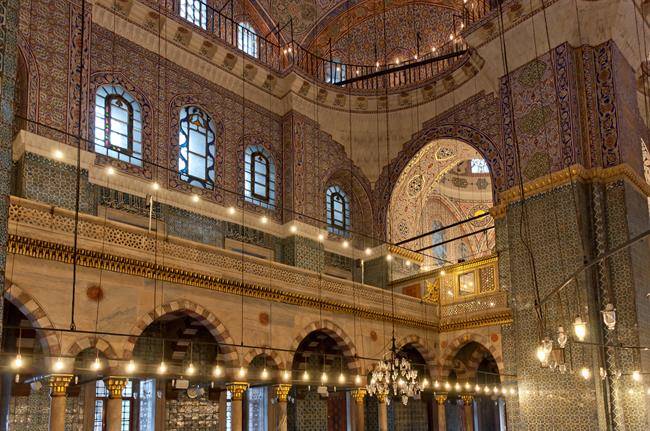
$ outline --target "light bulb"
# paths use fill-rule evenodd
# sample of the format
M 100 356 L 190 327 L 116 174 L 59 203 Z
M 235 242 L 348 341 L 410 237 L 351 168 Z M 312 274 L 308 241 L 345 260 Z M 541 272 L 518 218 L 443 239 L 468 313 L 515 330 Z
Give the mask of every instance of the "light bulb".
M 107 173 L 108 175 L 112 175 L 116 172 L 115 171 L 113 167 L 108 167 L 107 169 Z
M 189 376 L 194 375 L 195 371 L 195 368 L 193 364 L 191 362 L 186 369 L 186 374 L 191 375 Z
M 461 390 L 461 385 L 457 382 L 454 387 L 455 391 L 457 391 L 457 392 Z
M 64 155 L 62 151 L 57 149 L 58 150 L 54 150 L 53 154 L 55 158 L 60 160 L 63 159 Z
M 325 238 L 323 234 L 322 233 L 318 235 L 318 239 L 320 242 L 324 241 Z
M 515 395 L 516 391 L 515 388 L 510 388 L 510 393 L 511 395 Z
M 356 375 L 355 378 L 355 384 L 358 386 L 362 384 L 362 380 L 360 375 Z
M 574 331 L 575 335 L 579 341 L 584 341 L 586 334 L 587 330 L 586 323 L 582 320 L 580 316 L 577 316 L 574 322 Z
M 409 260 L 405 261 L 405 263 L 406 267 L 410 267 L 411 266 L 411 262 L 412 261 Z
M 348 248 L 349 246 L 349 242 L 346 240 L 345 239 L 342 243 L 342 245 L 344 248 Z
M 158 370 L 157 370 L 159 374 L 165 374 L 167 371 L 167 366 L 164 361 L 161 361 L 160 366 L 159 364 Z
M 64 366 L 64 364 L 61 358 L 59 356 L 53 365 L 53 370 L 58 372 L 59 371 L 63 370 Z
M 440 383 L 436 380 L 435 380 L 433 385 L 434 389 L 439 389 L 440 385 Z
M 238 376 L 241 378 L 244 378 L 246 375 L 246 369 L 242 366 L 241 366 L 238 372 Z
M 192 197 L 192 201 L 196 203 L 197 202 L 199 202 L 200 198 L 197 194 L 193 194 Z
M 24 364 L 23 360 L 20 354 L 17 354 L 13 362 L 12 363 L 12 368 L 16 369 L 20 369 Z
M 338 383 L 340 384 L 344 384 L 346 379 L 345 378 L 344 374 L 342 373 L 340 373 L 338 379 Z
M 580 374 L 583 379 L 588 380 L 591 378 L 591 372 L 588 368 L 584 367 L 580 370 Z
M 328 377 L 326 373 L 324 371 L 321 376 L 321 382 L 323 383 L 327 383 L 328 379 Z
M 499 392 L 499 388 L 496 386 L 493 387 L 493 392 L 494 394 L 498 394 Z
M 152 187 L 153 190 L 159 190 L 160 188 L 160 186 L 158 182 L 154 182 L 151 187 Z
M 427 388 L 429 386 L 429 382 L 427 378 L 424 378 L 422 382 L 422 386 L 423 388 Z
M 130 360 L 126 366 L 126 369 L 127 373 L 132 373 L 135 371 L 136 367 L 136 365 L 133 360 Z
M 282 377 L 283 381 L 287 382 L 288 381 L 290 380 L 291 374 L 288 370 L 285 370 L 283 373 Z
M 264 380 L 268 379 L 269 376 L 268 372 L 266 368 L 264 368 L 261 373 L 261 378 Z
M 446 275 L 446 271 L 444 269 L 439 272 L 440 276 L 444 276 Z
M 484 388 L 484 392 L 487 394 L 491 393 L 490 392 L 490 389 L 488 385 L 487 384 Z
M 309 373 L 305 370 L 302 376 L 302 380 L 304 381 L 308 381 L 309 379 Z
M 290 232 L 292 233 L 296 233 L 297 231 L 298 230 L 296 225 L 292 225 L 291 227 L 290 225 Z
M 480 385 L 476 384 L 474 388 L 475 392 L 480 392 L 481 390 Z
M 219 365 L 217 365 L 214 367 L 213 374 L 215 377 L 220 377 L 223 373 L 222 367 Z
M 447 390 L 450 390 L 451 388 L 451 386 L 449 382 L 445 382 L 444 384 L 444 388 Z
M 268 218 L 266 216 L 262 216 L 260 219 L 260 220 L 262 224 L 266 224 L 268 222 Z
M 386 261 L 390 261 L 389 262 L 392 260 L 392 256 L 391 254 L 387 254 L 386 257 Z
M 91 366 L 92 369 L 96 371 L 100 370 L 102 366 L 100 359 L 97 357 L 96 357 Z
M 632 379 L 636 382 L 638 382 L 642 381 L 643 378 L 641 374 L 638 370 L 634 370 L 632 374 Z
M 367 247 L 365 250 L 365 254 L 368 255 L 370 255 L 372 251 L 371 248 Z
M 232 206 L 228 208 L 228 212 L 230 215 L 234 215 L 236 211 L 236 209 Z
M 466 382 L 465 385 L 465 390 L 469 391 L 470 389 L 471 391 L 471 386 L 469 382 Z

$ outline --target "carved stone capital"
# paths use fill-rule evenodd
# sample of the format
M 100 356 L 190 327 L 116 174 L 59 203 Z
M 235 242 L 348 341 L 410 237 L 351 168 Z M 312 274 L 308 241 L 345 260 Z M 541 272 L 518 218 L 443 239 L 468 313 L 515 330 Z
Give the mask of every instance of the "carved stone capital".
M 471 405 L 473 400 L 473 396 L 471 395 L 461 395 L 461 398 L 464 404 L 467 406 Z
M 273 386 L 274 390 L 274 394 L 277 398 L 279 403 L 280 402 L 287 402 L 287 398 L 292 385 L 288 384 L 279 384 Z
M 72 380 L 74 375 L 68 374 L 53 374 L 48 376 L 47 381 L 50 388 L 50 397 L 64 397 L 66 394 L 67 388 Z
M 244 382 L 233 382 L 226 384 L 226 388 L 232 395 L 232 399 L 238 401 L 242 401 L 244 392 L 249 388 L 249 384 Z
M 446 401 L 448 396 L 440 394 L 435 396 L 435 399 L 438 405 L 443 405 Z
M 387 399 L 387 394 L 378 394 L 376 395 L 379 403 L 386 403 Z
M 129 378 L 116 376 L 111 376 L 104 379 L 105 386 L 108 391 L 109 395 L 109 399 L 121 399 L 123 390 L 126 386 Z
M 359 388 L 357 389 L 352 391 L 351 394 L 355 400 L 356 402 L 360 404 L 364 402 L 364 399 L 368 391 L 364 388 Z

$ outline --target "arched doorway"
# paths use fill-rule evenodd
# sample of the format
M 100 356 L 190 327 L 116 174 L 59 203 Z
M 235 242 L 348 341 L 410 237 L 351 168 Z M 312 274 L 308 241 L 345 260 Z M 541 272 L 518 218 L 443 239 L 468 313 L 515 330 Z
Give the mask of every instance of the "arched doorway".
M 477 258 L 491 253 L 494 246 L 494 230 L 472 234 L 492 225 L 491 217 L 486 213 L 493 204 L 491 172 L 487 163 L 477 150 L 460 140 L 448 139 L 439 139 L 431 142 L 418 151 L 402 171 L 392 191 L 387 218 L 387 237 L 393 244 L 427 233 L 431 234 L 404 244 L 405 248 L 422 251 L 426 256 L 422 266 L 422 270 L 430 270 L 444 265 Z M 464 223 L 459 222 L 479 216 L 472 221 Z
M 505 399 L 491 389 L 501 384 L 501 380 L 498 365 L 492 353 L 483 345 L 475 341 L 471 341 L 460 348 L 453 357 L 452 366 L 448 378 L 453 387 L 457 382 L 463 387 L 468 385 L 473 389 L 472 404 L 469 409 L 463 403 L 460 396 L 449 396 L 446 407 L 446 421 L 448 430 L 463 430 L 467 421 L 471 420 L 474 430 L 487 431 L 500 431 L 505 418 Z M 468 419 L 467 415 L 470 410 L 472 417 Z
M 289 430 L 316 429 L 331 431 L 347 431 L 348 415 L 348 397 L 346 392 L 336 388 L 337 379 L 340 373 L 345 373 L 352 368 L 353 358 L 349 356 L 350 347 L 346 346 L 323 330 L 315 330 L 308 334 L 299 344 L 294 354 L 292 366 L 294 378 L 297 382 L 292 389 L 295 403 L 289 405 L 288 414 Z

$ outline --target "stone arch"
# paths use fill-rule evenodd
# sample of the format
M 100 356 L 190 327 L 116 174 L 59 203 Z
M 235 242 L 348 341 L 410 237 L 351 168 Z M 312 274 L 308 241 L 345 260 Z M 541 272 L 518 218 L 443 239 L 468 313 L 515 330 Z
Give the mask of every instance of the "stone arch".
M 140 317 L 129 333 L 130 336 L 124 344 L 123 353 L 123 358 L 128 359 L 132 357 L 133 352 L 138 336 L 152 323 L 160 317 L 173 312 L 184 312 L 202 323 L 220 345 L 220 356 L 225 366 L 233 367 L 239 364 L 239 356 L 237 351 L 234 347 L 235 343 L 226 327 L 223 324 L 215 315 L 200 305 L 188 300 L 178 299 L 159 306 L 155 310 L 151 311 Z
M 285 362 L 281 356 L 279 355 L 277 351 L 264 348 L 267 346 L 260 348 L 253 348 L 246 352 L 243 358 L 242 363 L 247 366 L 249 365 L 254 358 L 260 355 L 264 355 L 271 359 L 277 369 L 285 369 Z
M 491 178 L 493 202 L 498 203 L 498 193 L 506 189 L 506 168 L 503 159 L 496 146 L 487 135 L 475 128 L 460 124 L 433 124 L 429 125 L 425 124 L 424 129 L 416 134 L 412 138 L 389 164 L 384 167 L 376 183 L 374 198 L 377 207 L 384 210 L 375 212 L 375 234 L 382 238 L 386 236 L 386 220 L 392 192 L 406 166 L 420 150 L 433 141 L 441 139 L 454 139 L 469 145 L 478 151 L 488 164 Z
M 331 321 L 327 320 L 323 320 L 322 324 L 318 321 L 314 321 L 308 325 L 295 337 L 290 350 L 293 352 L 297 351 L 302 341 L 313 332 L 320 331 L 328 335 L 334 339 L 346 358 L 348 359 L 348 366 L 351 372 L 357 372 L 360 368 L 356 347 L 350 337 L 337 325 Z
M 33 327 L 39 329 L 55 328 L 55 326 L 47 314 L 38 301 L 18 286 L 10 283 L 10 287 L 4 291 L 4 297 L 21 311 L 28 319 Z M 39 339 L 44 352 L 51 355 L 61 355 L 61 344 L 55 331 L 42 330 L 42 335 Z
M 442 375 L 447 377 L 454 367 L 453 361 L 459 351 L 466 345 L 472 342 L 477 343 L 483 349 L 491 354 L 495 360 L 499 369 L 500 370 L 504 370 L 504 366 L 501 351 L 493 342 L 491 342 L 488 336 L 484 336 L 474 333 L 470 333 L 459 336 L 448 344 L 441 357 L 442 361 L 441 366 Z
M 368 186 L 365 176 L 360 176 L 356 170 L 346 167 L 334 170 L 330 172 L 323 184 L 320 193 L 318 206 L 321 208 L 320 213 L 322 220 L 327 220 L 326 209 L 326 192 L 329 187 L 333 185 L 338 185 L 347 193 L 351 200 L 352 212 L 352 223 L 351 230 L 368 235 L 372 235 L 372 229 L 371 229 L 373 217 L 372 194 Z
M 115 350 L 109 341 L 101 337 L 89 336 L 74 341 L 68 349 L 68 355 L 74 357 L 84 350 L 92 348 L 96 349 L 102 353 L 107 359 L 117 359 L 118 356 Z
M 422 356 L 425 360 L 429 374 L 433 375 L 433 372 L 436 366 L 435 353 L 426 347 L 426 342 L 422 338 L 415 334 L 411 334 L 404 337 L 399 340 L 396 345 L 398 349 L 408 346 L 413 346 Z

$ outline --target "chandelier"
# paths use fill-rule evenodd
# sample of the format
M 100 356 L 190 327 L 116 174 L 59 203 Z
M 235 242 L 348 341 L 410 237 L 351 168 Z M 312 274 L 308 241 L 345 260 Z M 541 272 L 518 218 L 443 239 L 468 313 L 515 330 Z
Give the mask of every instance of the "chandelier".
M 384 359 L 378 362 L 373 371 L 367 389 L 368 393 L 372 396 L 376 396 L 380 400 L 385 399 L 389 405 L 391 397 L 400 397 L 403 404 L 407 405 L 409 398 L 414 398 L 418 397 L 422 389 L 421 385 L 417 378 L 418 374 L 417 370 L 413 369 L 409 360 L 401 352 L 397 352 L 395 344 L 395 340 L 393 337 L 392 342 L 392 347 Z

